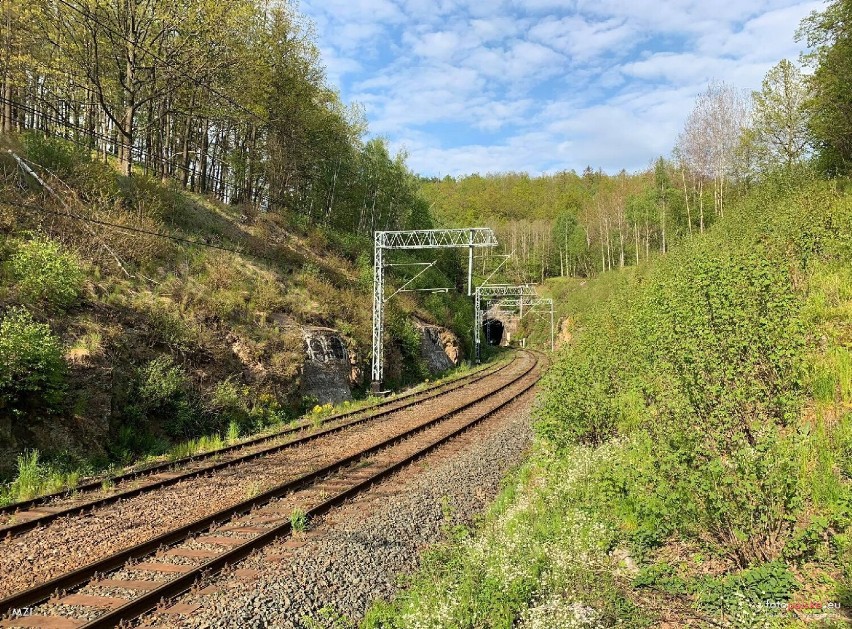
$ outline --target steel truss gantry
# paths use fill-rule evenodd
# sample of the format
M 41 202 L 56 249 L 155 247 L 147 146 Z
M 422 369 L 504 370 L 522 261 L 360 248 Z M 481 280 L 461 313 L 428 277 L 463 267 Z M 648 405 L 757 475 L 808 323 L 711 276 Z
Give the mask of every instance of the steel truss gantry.
M 474 336 L 475 360 L 477 364 L 481 362 L 481 330 L 483 322 L 482 311 L 482 304 L 483 300 L 487 302 L 499 298 L 510 298 L 515 297 L 519 298 L 536 296 L 535 287 L 527 285 L 484 285 L 476 288 L 474 294 Z
M 515 298 L 515 296 L 507 296 L 492 304 L 509 317 L 521 320 L 528 315 L 531 314 L 542 316 L 549 316 L 550 320 L 550 347 L 552 352 L 554 349 L 554 304 L 552 298 L 545 298 L 531 297 L 524 295 L 520 295 Z M 475 341 L 477 349 L 477 357 L 478 359 L 479 341 L 475 335 Z M 518 309 L 518 313 L 512 312 L 506 309 Z M 481 329 L 481 311 L 478 311 L 480 319 L 479 324 Z
M 372 343 L 372 390 L 377 393 L 381 388 L 384 364 L 384 352 L 383 333 L 385 293 L 385 252 L 391 250 L 406 250 L 467 247 L 469 251 L 468 274 L 468 294 L 472 294 L 473 256 L 474 248 L 495 247 L 498 243 L 495 235 L 490 228 L 466 228 L 460 229 L 415 230 L 405 231 L 377 231 L 374 235 L 374 275 Z

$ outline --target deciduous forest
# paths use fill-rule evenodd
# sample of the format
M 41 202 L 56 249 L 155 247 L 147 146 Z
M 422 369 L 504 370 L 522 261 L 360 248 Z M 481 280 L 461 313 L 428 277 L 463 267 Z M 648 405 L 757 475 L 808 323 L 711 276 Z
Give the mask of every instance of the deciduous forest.
M 490 277 L 500 254 L 513 254 L 491 282 L 533 285 L 557 303 L 557 344 L 532 412 L 531 451 L 479 522 L 442 528 L 443 541 L 429 550 L 394 598 L 373 601 L 361 627 L 393 627 L 804 626 L 791 605 L 820 602 L 820 627 L 843 627 L 852 617 L 852 20 L 852 0 L 833 0 L 804 20 L 794 36 L 806 51 L 800 59 L 781 59 L 752 93 L 715 80 L 698 95 L 668 156 L 651 156 L 644 171 L 499 172 L 430 179 L 413 172 L 385 139 L 370 136 L 363 107 L 345 104 L 325 73 L 314 29 L 293 3 L 268 0 L 3 0 L 0 34 L 0 504 L 73 487 L 85 476 L 206 451 L 304 417 L 320 420 L 339 410 L 303 394 L 306 330 L 333 332 L 343 341 L 347 384 L 359 399 L 368 397 L 374 231 L 479 226 L 493 227 L 501 247 L 476 261 L 478 280 Z M 465 293 L 466 259 L 454 251 L 399 256 L 387 275 L 391 293 L 412 278 L 403 264 L 432 265 L 412 288 L 433 290 L 395 295 L 387 303 L 387 381 L 395 389 L 432 378 L 422 350 L 424 324 L 452 333 L 459 352 L 470 358 L 475 313 Z M 544 348 L 551 332 L 542 318 L 521 320 L 516 336 Z

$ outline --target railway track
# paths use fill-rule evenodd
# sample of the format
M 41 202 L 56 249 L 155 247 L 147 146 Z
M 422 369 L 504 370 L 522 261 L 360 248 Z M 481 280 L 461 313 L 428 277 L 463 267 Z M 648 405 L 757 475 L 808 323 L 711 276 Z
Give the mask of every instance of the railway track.
M 354 496 L 491 416 L 534 386 L 540 375 L 540 358 L 524 351 L 519 360 L 518 372 L 493 390 L 474 396 L 446 411 L 433 413 L 420 422 L 355 452 L 270 488 L 257 495 L 86 565 L 8 596 L 0 601 L 0 615 L 6 615 L 1 626 L 84 627 L 109 627 L 136 617 L 188 589 L 204 575 L 215 573 L 247 556 L 255 550 L 291 533 L 301 518 L 316 517 Z
M 511 362 L 503 362 L 451 381 L 433 387 L 380 402 L 363 409 L 331 416 L 317 426 L 309 420 L 268 435 L 259 436 L 233 445 L 115 476 L 85 483 L 70 491 L 61 492 L 10 505 L 0 508 L 0 538 L 17 535 L 60 518 L 78 515 L 87 510 L 104 506 L 192 478 L 211 473 L 287 449 L 299 446 L 328 435 L 387 416 L 402 409 L 433 399 L 482 380 L 507 368 Z M 109 483 L 111 490 L 104 491 L 104 481 Z M 85 496 L 98 493 L 103 494 L 89 499 Z

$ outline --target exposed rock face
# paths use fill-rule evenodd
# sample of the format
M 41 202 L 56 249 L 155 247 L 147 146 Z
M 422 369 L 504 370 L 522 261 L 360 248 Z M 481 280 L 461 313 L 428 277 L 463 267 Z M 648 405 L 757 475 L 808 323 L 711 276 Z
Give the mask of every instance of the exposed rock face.
M 324 328 L 311 328 L 304 330 L 306 349 L 306 357 L 302 379 L 302 395 L 316 397 L 320 404 L 330 403 L 335 404 L 352 399 L 350 386 L 357 383 L 352 380 L 361 377 L 355 356 L 351 356 L 344 342 L 335 330 Z
M 415 319 L 415 324 L 422 333 L 421 348 L 421 353 L 427 364 L 430 373 L 437 374 L 457 365 L 463 357 L 459 339 L 447 329 L 440 326 L 431 325 Z

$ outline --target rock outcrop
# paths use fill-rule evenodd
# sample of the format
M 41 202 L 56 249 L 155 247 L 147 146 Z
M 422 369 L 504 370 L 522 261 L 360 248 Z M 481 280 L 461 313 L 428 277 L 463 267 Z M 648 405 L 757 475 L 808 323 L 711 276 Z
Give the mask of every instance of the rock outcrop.
M 360 370 L 357 366 L 356 357 L 351 356 L 346 344 L 335 330 L 327 328 L 309 328 L 304 330 L 306 349 L 306 358 L 303 371 L 301 388 L 304 396 L 314 397 L 321 404 L 329 403 L 336 404 L 352 399 L 350 387 L 355 384 L 360 376 Z
M 463 354 L 460 341 L 457 336 L 444 327 L 428 324 L 419 320 L 415 319 L 415 324 L 421 332 L 422 337 L 421 344 L 421 354 L 425 361 L 431 374 L 438 374 L 459 364 L 463 357 Z

